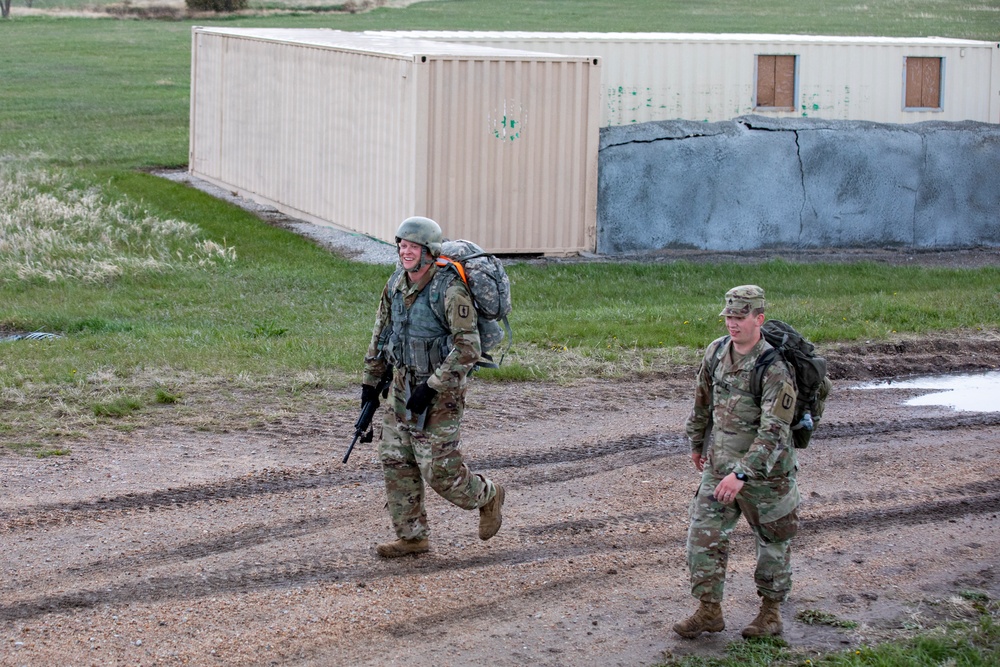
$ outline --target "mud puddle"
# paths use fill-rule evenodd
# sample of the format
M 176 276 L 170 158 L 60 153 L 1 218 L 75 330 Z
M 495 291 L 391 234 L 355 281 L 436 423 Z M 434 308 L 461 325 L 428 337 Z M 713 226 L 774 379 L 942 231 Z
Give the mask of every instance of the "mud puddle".
M 869 383 L 861 386 L 862 389 L 925 389 L 930 391 L 907 399 L 904 404 L 908 406 L 945 406 L 960 412 L 1000 412 L 1000 402 L 997 398 L 1000 393 L 1000 370 L 983 373 L 954 375 L 927 376 L 899 381 Z

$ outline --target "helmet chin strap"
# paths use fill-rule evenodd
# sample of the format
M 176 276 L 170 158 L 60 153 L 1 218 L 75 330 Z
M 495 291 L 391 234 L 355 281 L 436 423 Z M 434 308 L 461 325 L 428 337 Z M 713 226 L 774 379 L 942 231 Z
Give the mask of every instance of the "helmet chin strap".
M 420 262 L 412 268 L 408 269 L 405 269 L 408 274 L 416 273 L 420 271 L 425 267 L 435 262 L 434 260 L 425 246 L 421 246 Z

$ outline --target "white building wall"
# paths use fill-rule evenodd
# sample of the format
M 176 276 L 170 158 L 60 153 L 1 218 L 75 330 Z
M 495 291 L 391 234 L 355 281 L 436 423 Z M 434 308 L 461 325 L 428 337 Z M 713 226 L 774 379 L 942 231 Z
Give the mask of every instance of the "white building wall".
M 679 119 L 716 122 L 751 113 L 780 117 L 797 117 L 901 123 L 931 120 L 1000 122 L 1000 91 L 997 84 L 1000 50 L 995 42 L 937 38 L 842 37 L 787 35 L 653 33 L 536 33 L 522 32 L 390 31 L 369 33 L 566 54 L 594 56 L 602 59 L 601 126 Z M 798 80 L 795 111 L 754 108 L 756 55 L 798 55 Z M 908 111 L 903 108 L 903 62 L 908 55 L 944 58 L 944 104 L 940 111 Z

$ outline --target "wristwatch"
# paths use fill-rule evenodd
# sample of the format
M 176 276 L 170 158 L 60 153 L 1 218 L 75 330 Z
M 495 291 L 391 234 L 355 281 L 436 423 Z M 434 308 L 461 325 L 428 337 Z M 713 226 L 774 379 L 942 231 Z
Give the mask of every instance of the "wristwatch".
M 736 479 L 742 482 L 746 482 L 748 478 L 746 474 L 742 472 L 734 472 Z

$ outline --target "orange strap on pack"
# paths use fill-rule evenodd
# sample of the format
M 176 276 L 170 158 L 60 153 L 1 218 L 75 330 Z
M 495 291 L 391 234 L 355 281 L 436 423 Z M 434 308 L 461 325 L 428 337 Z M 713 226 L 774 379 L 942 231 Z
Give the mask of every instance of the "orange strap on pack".
M 468 286 L 468 281 L 465 274 L 464 267 L 458 262 L 446 256 L 440 255 L 436 261 L 436 265 L 443 267 L 449 264 L 455 267 L 460 276 L 465 284 Z

